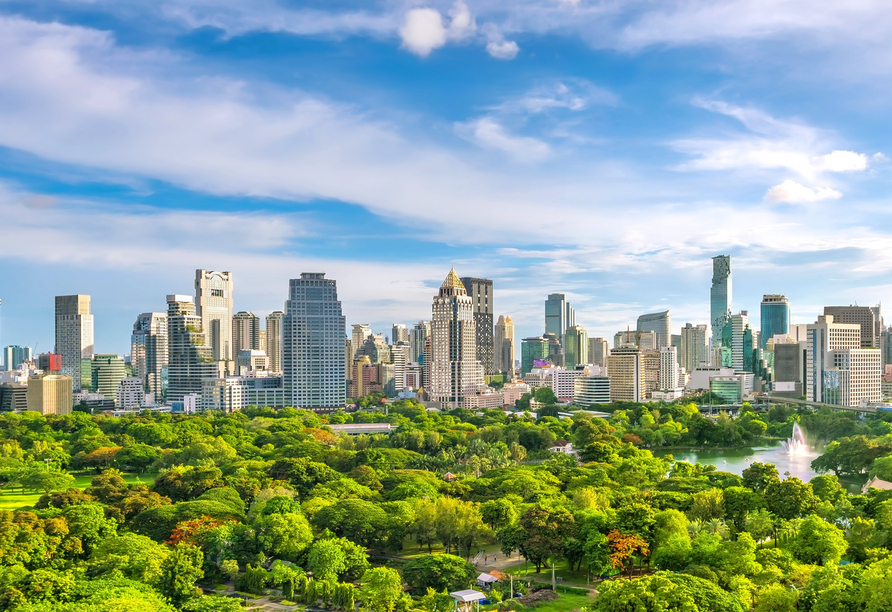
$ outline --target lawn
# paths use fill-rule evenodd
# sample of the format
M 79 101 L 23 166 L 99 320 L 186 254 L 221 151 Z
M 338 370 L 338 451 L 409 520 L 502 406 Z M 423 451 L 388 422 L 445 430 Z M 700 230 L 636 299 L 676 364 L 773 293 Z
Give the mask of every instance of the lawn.
M 15 490 L 7 490 L 0 494 L 0 510 L 15 510 L 23 507 L 35 505 L 42 495 L 42 493 L 27 492 L 23 494 L 20 489 Z M 150 484 L 154 481 L 155 475 L 151 474 L 145 474 L 141 475 L 128 473 L 124 475 L 124 480 L 129 484 Z M 95 475 L 84 475 L 74 477 L 78 488 L 83 489 L 90 485 L 92 480 Z
M 534 610 L 537 612 L 568 612 L 592 606 L 593 600 L 592 596 L 585 595 L 559 594 L 558 598 L 552 601 L 541 602 L 533 608 L 522 607 L 518 607 L 518 610 Z M 481 606 L 481 610 L 496 611 L 500 604 L 495 604 L 490 606 Z
M 571 571 L 566 560 L 562 560 L 555 564 L 555 577 L 558 578 L 557 583 L 558 591 L 562 583 L 582 585 L 590 585 L 589 576 L 583 564 L 583 568 L 577 572 Z M 511 573 L 518 577 L 523 577 L 532 579 L 536 581 L 550 584 L 552 580 L 552 571 L 550 566 L 547 567 L 543 566 L 541 573 L 536 573 L 534 564 L 527 562 L 526 567 L 521 560 L 521 563 L 511 568 Z M 591 576 L 593 582 L 597 577 Z

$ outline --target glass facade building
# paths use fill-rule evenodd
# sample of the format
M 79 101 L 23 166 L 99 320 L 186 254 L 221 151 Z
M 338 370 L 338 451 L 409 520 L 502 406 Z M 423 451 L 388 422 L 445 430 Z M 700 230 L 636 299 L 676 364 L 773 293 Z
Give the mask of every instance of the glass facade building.
M 712 348 L 726 348 L 730 354 L 730 334 L 725 332 L 725 328 L 728 324 L 731 315 L 732 295 L 731 262 L 731 256 L 721 255 L 712 258 L 713 264 L 713 274 L 710 295 L 710 322 L 712 329 Z
M 549 359 L 549 345 L 545 338 L 541 337 L 531 337 L 522 339 L 521 356 L 521 377 L 527 374 L 535 367 L 540 367 L 536 364 L 537 360 L 540 364 Z
M 767 342 L 772 339 L 775 334 L 788 334 L 790 323 L 790 308 L 789 301 L 784 295 L 772 294 L 770 295 L 764 295 L 761 303 L 760 316 L 760 329 L 759 348 L 763 349 L 767 349 Z

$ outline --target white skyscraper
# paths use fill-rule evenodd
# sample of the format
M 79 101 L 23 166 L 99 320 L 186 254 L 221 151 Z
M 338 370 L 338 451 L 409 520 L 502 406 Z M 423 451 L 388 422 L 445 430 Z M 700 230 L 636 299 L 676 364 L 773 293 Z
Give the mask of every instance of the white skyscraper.
M 346 333 L 346 323 L 337 294 L 336 280 L 326 279 L 324 273 L 302 273 L 300 279 L 291 279 L 289 285 L 289 298 L 286 303 L 283 325 L 283 370 L 286 401 L 289 405 L 324 412 L 331 412 L 346 405 L 345 337 Z
M 744 332 L 749 324 L 748 315 L 748 311 L 742 311 L 738 314 L 732 314 L 730 317 L 732 366 L 736 372 L 744 371 L 744 363 L 745 359 L 744 350 Z
M 208 343 L 212 350 L 213 359 L 219 361 L 223 360 L 230 361 L 234 359 L 232 344 L 232 318 L 233 314 L 232 277 L 230 272 L 209 271 L 200 269 L 196 271 L 195 286 L 195 304 L 196 314 L 201 318 L 202 324 Z
M 862 329 L 859 323 L 835 323 L 833 315 L 818 316 L 817 323 L 807 325 L 806 378 L 806 398 L 811 401 L 847 406 L 856 406 L 863 400 L 877 403 L 881 398 L 881 351 L 877 348 L 862 348 Z
M 669 346 L 660 348 L 660 363 L 659 386 L 661 390 L 673 390 L 679 388 L 677 348 L 673 346 Z
M 131 339 L 131 363 L 135 377 L 142 381 L 143 389 L 155 394 L 156 400 L 160 400 L 166 392 L 165 372 L 168 364 L 168 326 L 167 313 L 152 312 L 140 314 L 134 324 Z
M 285 313 L 279 311 L 275 311 L 267 315 L 265 322 L 266 352 L 269 359 L 269 372 L 277 374 L 282 373 L 282 321 Z
M 680 364 L 689 373 L 693 372 L 697 367 L 709 363 L 708 332 L 708 325 L 692 325 L 688 322 L 681 330 L 681 349 L 679 357 Z
M 484 384 L 482 364 L 476 359 L 476 330 L 472 299 L 468 295 L 463 284 L 452 268 L 440 288 L 438 295 L 434 297 L 432 309 L 430 380 L 427 387 L 432 400 L 440 402 L 452 408 L 464 407 L 466 398 L 475 395 Z
M 55 296 L 55 353 L 62 355 L 62 374 L 72 377 L 73 391 L 81 391 L 82 383 L 90 380 L 91 374 L 89 362 L 87 362 L 85 371 L 82 373 L 82 360 L 91 360 L 94 353 L 94 320 L 90 310 L 90 295 L 70 295 L 68 296 Z

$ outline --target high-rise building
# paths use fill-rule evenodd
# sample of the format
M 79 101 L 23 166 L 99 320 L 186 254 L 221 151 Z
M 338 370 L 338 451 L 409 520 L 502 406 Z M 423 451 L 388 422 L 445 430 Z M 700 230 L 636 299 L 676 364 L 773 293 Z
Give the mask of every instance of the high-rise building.
M 99 394 L 108 399 L 115 400 L 118 388 L 122 380 L 128 376 L 123 358 L 115 354 L 100 354 L 93 356 L 91 364 L 92 388 L 93 392 Z
M 863 400 L 874 402 L 881 401 L 880 379 L 882 371 L 880 350 L 873 348 L 861 348 L 864 338 L 862 326 L 858 323 L 837 323 L 833 315 L 819 316 L 816 323 L 807 325 L 806 380 L 806 394 L 808 401 L 812 401 L 845 406 L 856 406 Z
M 877 337 L 876 320 L 876 312 L 872 307 L 851 305 L 849 306 L 824 306 L 824 315 L 832 315 L 834 323 L 849 324 L 858 324 L 861 329 L 860 344 L 862 348 L 880 348 L 880 338 Z
M 660 381 L 661 373 L 661 355 L 660 350 L 641 350 L 641 394 L 644 399 L 651 399 L 653 393 L 661 389 Z
M 4 347 L 3 362 L 5 365 L 5 369 L 9 371 L 15 370 L 24 362 L 32 360 L 32 350 L 30 346 L 11 345 Z
M 398 393 L 406 388 L 406 371 L 409 364 L 409 355 L 410 351 L 408 343 L 403 340 L 391 347 L 391 356 L 393 368 L 393 386 L 394 394 Z
M 493 302 L 493 281 L 488 279 L 469 277 L 462 277 L 460 280 L 465 287 L 468 295 L 472 300 L 476 329 L 477 360 L 481 362 L 486 376 L 496 373 L 494 351 L 493 324 L 494 307 Z
M 730 316 L 730 321 L 732 341 L 731 340 L 732 358 L 732 366 L 736 372 L 744 371 L 746 360 L 744 346 L 744 334 L 749 325 L 748 315 L 748 311 L 740 311 L 742 312 Z
M 430 321 L 418 321 L 413 327 L 409 334 L 410 356 L 410 361 L 415 363 L 424 364 L 424 350 L 425 344 L 430 336 Z
M 638 317 L 637 322 L 637 332 L 654 332 L 656 335 L 656 345 L 652 348 L 659 349 L 671 345 L 671 320 L 669 310 L 666 311 L 644 314 Z
M 247 350 L 260 351 L 260 318 L 252 312 L 248 311 L 241 311 L 232 316 L 231 333 L 231 344 L 232 358 L 235 359 L 241 351 Z
M 881 331 L 881 348 L 883 359 L 883 366 L 892 364 L 892 327 L 884 327 Z
M 631 346 L 614 348 L 607 360 L 607 369 L 610 382 L 610 402 L 619 401 L 638 402 L 642 401 L 642 377 L 643 371 L 641 351 L 637 347 Z
M 142 384 L 142 380 L 138 377 L 129 377 L 122 380 L 116 391 L 115 403 L 117 407 L 127 409 L 140 408 L 143 404 L 145 400 L 145 391 Z
M 549 295 L 545 303 L 545 333 L 549 333 L 554 334 L 562 343 L 564 333 L 566 329 L 576 324 L 575 317 L 575 311 L 566 299 L 565 294 L 557 293 Z
M 265 323 L 266 327 L 266 353 L 269 359 L 268 363 L 270 372 L 276 374 L 281 374 L 282 370 L 282 323 L 284 315 L 283 311 L 275 311 L 267 315 Z
M 554 334 L 547 333 L 542 336 L 546 341 L 548 345 L 548 359 L 551 364 L 558 366 L 563 366 L 564 364 L 561 340 Z
M 232 361 L 234 357 L 232 342 L 232 321 L 233 311 L 232 276 L 230 272 L 212 271 L 197 269 L 195 280 L 195 312 L 200 317 L 202 326 L 211 350 L 212 359 L 218 361 Z
M 678 374 L 679 370 L 679 366 L 677 352 L 677 348 L 673 346 L 660 348 L 660 364 L 659 387 L 662 390 L 673 390 L 680 387 Z
M 790 307 L 789 300 L 784 295 L 776 294 L 765 294 L 762 299 L 760 310 L 760 331 L 759 348 L 766 350 L 768 341 L 778 334 L 788 334 L 790 326 Z
M 37 365 L 38 369 L 42 370 L 46 373 L 59 374 L 62 370 L 62 360 L 61 355 L 50 353 L 44 353 L 39 355 L 38 356 Z
M 540 367 L 549 363 L 549 343 L 543 336 L 522 339 L 521 350 L 521 376 L 524 376 L 532 371 L 533 368 Z
M 708 330 L 706 324 L 693 326 L 691 323 L 686 323 L 685 327 L 681 328 L 681 350 L 679 354 L 679 360 L 681 365 L 689 373 L 693 372 L 696 368 L 709 363 L 708 336 Z
M 166 395 L 166 375 L 168 360 L 168 330 L 167 313 L 151 312 L 140 314 L 136 319 L 131 337 L 131 363 L 134 375 L 142 380 L 144 389 L 154 394 L 157 401 Z
M 7 412 L 27 410 L 27 393 L 28 385 L 15 383 L 0 383 L 0 412 Z
M 805 362 L 805 351 L 799 343 L 788 337 L 783 338 L 783 342 L 779 341 L 779 337 L 775 337 L 773 344 L 773 353 L 774 357 L 773 368 L 773 386 L 774 392 L 787 397 L 799 398 L 802 394 L 803 382 L 804 378 L 803 373 Z
M 352 324 L 352 331 L 351 342 L 354 354 L 359 354 L 367 338 L 368 338 L 374 335 L 368 324 Z
M 431 331 L 431 355 L 430 378 L 427 389 L 433 401 L 438 401 L 453 408 L 464 407 L 466 399 L 475 395 L 483 385 L 483 366 L 477 358 L 475 305 L 462 282 L 452 269 L 442 284 L 437 295 L 433 297 Z
M 168 330 L 168 385 L 167 400 L 181 402 L 185 396 L 194 394 L 201 395 L 203 378 L 219 378 L 219 368 L 214 357 L 213 350 L 202 327 L 202 318 L 197 314 L 193 298 L 187 295 L 172 294 L 167 296 L 168 310 L 167 314 Z
M 594 404 L 607 404 L 611 402 L 610 389 L 610 381 L 609 377 L 601 375 L 594 376 L 583 376 L 574 379 L 574 403 L 579 406 L 585 407 L 589 407 Z
M 88 364 L 94 353 L 94 318 L 90 311 L 90 295 L 71 295 L 67 296 L 55 296 L 55 353 L 62 355 L 62 374 L 71 376 L 73 391 L 78 391 L 85 386 L 89 386 L 90 373 Z M 86 371 L 82 372 L 82 364 L 85 360 L 87 365 Z
M 713 274 L 710 295 L 710 320 L 712 336 L 712 349 L 726 349 L 725 353 L 730 353 L 730 335 L 724 333 L 724 329 L 730 318 L 731 313 L 732 299 L 731 256 L 721 255 L 712 258 L 713 264 Z M 720 362 L 713 365 L 722 365 Z M 723 352 L 719 351 L 720 357 Z
M 395 345 L 401 342 L 404 342 L 408 344 L 409 338 L 409 334 L 408 330 L 406 326 L 402 324 L 394 323 L 392 329 L 391 343 Z
M 580 364 L 585 364 L 589 363 L 588 356 L 588 345 L 587 330 L 583 327 L 579 325 L 575 325 L 568 328 L 565 332 L 563 351 L 564 357 L 563 361 L 566 368 L 571 369 Z
M 609 343 L 602 338 L 599 337 L 595 338 L 590 338 L 588 341 L 588 361 L 592 364 L 606 367 L 608 357 L 610 353 Z
M 656 332 L 652 331 L 634 331 L 628 330 L 615 333 L 614 339 L 614 348 L 618 348 L 627 345 L 632 345 L 637 346 L 641 351 L 658 350 L 658 337 Z
M 300 278 L 289 280 L 289 295 L 283 320 L 283 368 L 286 399 L 293 406 L 324 412 L 331 412 L 346 405 L 344 342 L 346 332 L 346 323 L 337 294 L 336 280 L 325 279 L 325 273 L 302 273 Z
M 500 315 L 495 326 L 494 343 L 494 368 L 496 372 L 510 373 L 514 371 L 515 348 L 515 336 L 513 320 L 510 316 Z
M 37 375 L 29 377 L 27 392 L 27 410 L 39 412 L 43 415 L 52 414 L 60 415 L 71 414 L 73 407 L 73 379 L 68 375 Z

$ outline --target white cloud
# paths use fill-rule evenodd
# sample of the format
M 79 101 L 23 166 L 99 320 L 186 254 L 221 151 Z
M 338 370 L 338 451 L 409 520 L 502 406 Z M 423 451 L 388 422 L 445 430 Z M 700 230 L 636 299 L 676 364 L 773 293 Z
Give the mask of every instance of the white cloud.
M 828 187 L 817 187 L 813 189 L 800 184 L 791 180 L 786 180 L 780 184 L 770 188 L 765 195 L 765 200 L 772 202 L 799 203 L 809 203 L 824 200 L 840 199 L 843 195 L 841 192 Z
M 877 152 L 871 156 L 871 159 L 875 162 L 881 163 L 884 162 L 888 161 L 888 157 L 881 152 Z
M 476 28 L 476 23 L 467 5 L 461 0 L 457 0 L 455 4 L 449 12 L 450 18 L 449 32 L 450 38 L 457 39 L 462 39 L 472 34 Z
M 862 171 L 866 169 L 868 165 L 868 160 L 866 154 L 860 154 L 852 151 L 836 150 L 828 154 L 813 158 L 813 164 L 815 169 L 819 171 L 823 170 L 830 172 L 851 172 Z
M 441 14 L 436 9 L 428 8 L 418 8 L 407 11 L 404 23 L 400 30 L 403 46 L 410 51 L 422 57 L 428 56 L 432 51 L 445 45 L 447 38 L 447 32 Z
M 515 41 L 501 41 L 499 42 L 489 42 L 486 46 L 487 52 L 493 57 L 497 59 L 510 60 L 515 58 L 519 51 L 519 47 Z
M 472 121 L 456 124 L 456 130 L 459 135 L 478 144 L 483 147 L 504 151 L 520 161 L 529 162 L 541 161 L 551 156 L 551 148 L 547 143 L 534 138 L 514 135 L 510 133 L 492 117 L 486 116 Z

